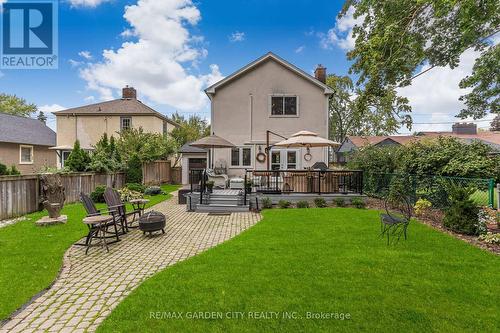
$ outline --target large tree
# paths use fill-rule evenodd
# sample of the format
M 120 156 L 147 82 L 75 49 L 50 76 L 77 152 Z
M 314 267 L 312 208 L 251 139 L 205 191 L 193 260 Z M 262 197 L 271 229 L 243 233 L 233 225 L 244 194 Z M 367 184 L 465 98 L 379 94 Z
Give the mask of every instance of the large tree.
M 179 124 L 179 127 L 174 128 L 170 134 L 170 135 L 176 142 L 178 148 L 182 147 L 186 143 L 194 141 L 206 136 L 210 135 L 210 126 L 207 121 L 196 115 L 193 115 L 187 118 L 177 112 L 172 115 L 172 120 Z M 177 158 L 175 162 L 176 166 L 181 155 L 177 155 Z
M 490 124 L 490 131 L 500 131 L 500 115 L 497 115 Z
M 3 93 L 0 93 L 0 112 L 15 115 L 21 116 L 28 117 L 37 111 L 37 107 L 34 103 L 29 103 L 24 99 L 16 96 Z
M 411 129 L 411 117 L 407 114 L 410 110 L 407 99 L 402 97 L 398 97 L 394 91 L 387 91 L 385 95 L 381 96 L 374 96 L 367 98 L 358 91 L 356 91 L 353 83 L 350 77 L 344 76 L 328 75 L 326 83 L 334 91 L 329 100 L 329 120 L 330 138 L 338 142 L 343 142 L 347 135 L 385 135 L 395 133 L 399 129 L 400 125 L 405 125 Z
M 467 108 L 460 113 L 460 117 L 472 116 L 477 119 L 489 112 L 498 113 L 498 47 L 493 47 L 490 38 L 500 29 L 500 1 L 494 0 L 346 0 L 340 16 L 346 15 L 349 8 L 354 7 L 354 18 L 363 18 L 363 23 L 354 27 L 355 48 L 348 53 L 348 59 L 354 62 L 349 70 L 359 77 L 357 84 L 362 87 L 364 98 L 369 100 L 375 96 L 383 96 L 395 88 L 409 85 L 417 70 L 423 65 L 427 65 L 431 68 L 435 66 L 448 66 L 452 68 L 458 67 L 460 55 L 471 47 L 483 53 L 476 61 L 473 74 L 461 83 L 461 87 L 473 87 L 472 92 L 464 96 Z

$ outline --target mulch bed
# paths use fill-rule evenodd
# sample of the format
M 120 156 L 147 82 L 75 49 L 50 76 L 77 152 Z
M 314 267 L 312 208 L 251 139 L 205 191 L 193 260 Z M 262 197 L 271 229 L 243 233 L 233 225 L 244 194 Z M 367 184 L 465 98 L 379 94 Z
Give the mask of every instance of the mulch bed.
M 458 239 L 462 240 L 482 249 L 489 251 L 495 254 L 500 255 L 500 244 L 490 244 L 480 241 L 477 236 L 465 235 L 454 232 L 444 227 L 442 223 L 444 213 L 441 210 L 434 209 L 423 217 L 418 217 L 419 221 L 435 229 L 448 234 Z M 374 198 L 368 198 L 366 202 L 367 208 L 383 210 L 385 209 L 383 200 L 378 199 Z

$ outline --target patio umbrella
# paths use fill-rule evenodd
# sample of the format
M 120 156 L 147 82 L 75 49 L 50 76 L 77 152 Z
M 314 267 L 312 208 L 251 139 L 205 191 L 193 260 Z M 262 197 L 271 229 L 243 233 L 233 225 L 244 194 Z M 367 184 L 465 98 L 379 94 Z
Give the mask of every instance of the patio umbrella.
M 231 148 L 235 147 L 235 145 L 228 141 L 214 134 L 211 135 L 203 138 L 202 138 L 190 144 L 190 146 L 202 148 L 207 148 L 209 149 L 208 154 L 208 164 L 209 166 L 210 164 L 213 169 L 213 160 L 211 164 L 210 163 L 210 149 L 219 148 Z
M 301 131 L 294 134 L 289 138 L 277 143 L 273 146 L 292 148 L 301 147 L 308 147 L 306 148 L 315 147 L 322 147 L 339 146 L 340 143 L 324 138 L 318 136 L 318 134 L 313 132 L 307 131 Z

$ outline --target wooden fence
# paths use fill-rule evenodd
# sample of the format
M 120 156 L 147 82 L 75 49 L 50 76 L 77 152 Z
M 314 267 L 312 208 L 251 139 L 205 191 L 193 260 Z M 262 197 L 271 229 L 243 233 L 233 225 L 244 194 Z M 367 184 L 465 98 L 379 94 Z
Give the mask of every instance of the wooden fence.
M 41 209 L 40 202 L 40 184 L 38 175 L 24 175 L 20 176 L 0 176 L 0 220 L 35 212 Z M 80 192 L 90 193 L 99 185 L 111 186 L 115 183 L 115 188 L 122 188 L 125 184 L 125 174 L 121 173 L 113 174 L 74 173 L 68 174 L 61 174 L 61 178 L 64 188 L 65 186 L 66 199 L 65 203 L 71 203 L 79 201 Z
M 181 171 L 179 167 L 172 167 L 170 161 L 160 160 L 144 164 L 143 165 L 143 183 L 147 185 L 157 185 L 166 183 L 177 184 L 181 184 Z

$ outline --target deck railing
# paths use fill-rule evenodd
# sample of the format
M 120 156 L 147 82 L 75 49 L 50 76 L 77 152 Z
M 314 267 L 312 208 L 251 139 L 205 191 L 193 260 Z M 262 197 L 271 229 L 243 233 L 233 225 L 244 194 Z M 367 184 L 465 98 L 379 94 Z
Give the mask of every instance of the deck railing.
M 327 170 L 323 171 L 319 170 L 247 170 L 245 177 L 247 183 L 246 188 L 252 188 L 252 192 L 257 192 L 270 194 L 291 193 L 305 193 L 328 194 L 336 193 L 345 194 L 363 194 L 363 172 L 358 170 Z

